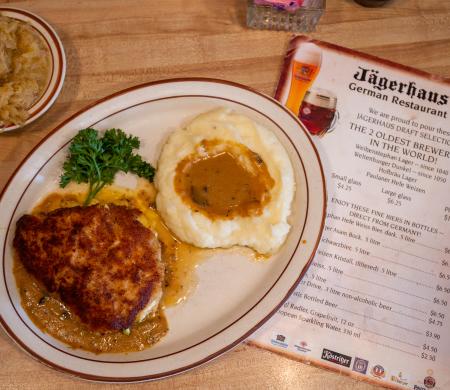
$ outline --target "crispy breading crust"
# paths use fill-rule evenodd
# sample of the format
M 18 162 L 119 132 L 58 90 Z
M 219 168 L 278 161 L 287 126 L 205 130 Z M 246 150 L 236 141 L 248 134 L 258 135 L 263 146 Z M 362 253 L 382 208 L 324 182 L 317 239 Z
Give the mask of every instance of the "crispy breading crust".
M 115 330 L 128 328 L 132 325 L 139 311 L 143 309 L 153 297 L 161 292 L 164 275 L 159 241 L 150 229 L 145 228 L 136 218 L 141 214 L 138 210 L 115 205 L 95 206 L 58 209 L 44 216 L 23 215 L 18 221 L 14 242 L 14 246 L 20 259 L 28 271 L 41 281 L 50 292 L 58 292 L 62 300 L 93 330 Z

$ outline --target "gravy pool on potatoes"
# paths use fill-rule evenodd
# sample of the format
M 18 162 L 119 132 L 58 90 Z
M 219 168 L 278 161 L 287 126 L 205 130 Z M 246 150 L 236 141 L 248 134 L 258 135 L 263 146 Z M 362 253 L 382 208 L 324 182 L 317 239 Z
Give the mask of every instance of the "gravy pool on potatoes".
M 175 188 L 182 198 L 194 208 L 212 218 L 226 218 L 231 219 L 236 216 L 260 215 L 265 205 L 270 199 L 270 191 L 274 184 L 266 165 L 260 156 L 241 144 L 228 141 L 222 144 L 221 150 L 218 154 L 211 153 L 207 156 L 200 157 L 194 154 L 187 157 L 178 164 L 175 180 Z M 218 140 L 204 140 L 201 147 L 208 152 L 222 143 Z M 237 159 L 245 159 L 250 169 L 246 169 Z

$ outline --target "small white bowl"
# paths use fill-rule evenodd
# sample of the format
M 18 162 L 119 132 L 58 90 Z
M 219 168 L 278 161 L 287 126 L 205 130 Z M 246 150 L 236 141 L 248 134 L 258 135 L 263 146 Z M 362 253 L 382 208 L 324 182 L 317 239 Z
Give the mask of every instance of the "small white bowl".
M 45 21 L 38 16 L 28 11 L 20 9 L 7 7 L 0 7 L 0 15 L 25 22 L 32 26 L 42 37 L 48 46 L 51 57 L 51 74 L 46 88 L 39 99 L 28 109 L 29 116 L 25 123 L 18 125 L 13 125 L 2 128 L 0 126 L 0 132 L 14 130 L 22 127 L 34 121 L 41 116 L 52 106 L 59 94 L 62 88 L 66 71 L 66 60 L 63 46 L 61 41 L 54 29 Z

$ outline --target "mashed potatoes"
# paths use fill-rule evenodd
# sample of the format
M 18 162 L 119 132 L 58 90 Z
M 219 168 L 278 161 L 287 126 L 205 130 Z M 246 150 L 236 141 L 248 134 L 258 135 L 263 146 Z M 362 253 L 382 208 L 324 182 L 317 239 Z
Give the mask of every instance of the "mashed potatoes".
M 262 254 L 269 254 L 274 252 L 283 244 L 290 229 L 287 219 L 290 213 L 295 187 L 293 168 L 286 152 L 273 133 L 246 117 L 224 108 L 220 108 L 200 115 L 185 127 L 177 130 L 170 136 L 160 155 L 155 182 L 158 192 L 156 200 L 157 209 L 170 229 L 182 240 L 199 247 L 214 248 L 238 245 L 250 247 Z
M 0 15 L 0 127 L 24 123 L 28 117 L 28 110 L 38 99 L 42 94 L 48 82 L 50 74 L 50 53 L 44 41 L 34 29 L 26 23 Z

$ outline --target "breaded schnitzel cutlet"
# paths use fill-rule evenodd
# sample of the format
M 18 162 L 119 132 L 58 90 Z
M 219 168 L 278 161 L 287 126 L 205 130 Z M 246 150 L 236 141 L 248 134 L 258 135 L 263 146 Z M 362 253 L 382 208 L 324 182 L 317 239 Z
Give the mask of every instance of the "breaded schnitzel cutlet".
M 58 209 L 44 216 L 25 215 L 18 219 L 14 245 L 20 259 L 28 271 L 44 284 L 49 291 L 59 293 L 62 301 L 66 304 L 93 330 L 116 330 L 129 328 L 136 320 L 140 321 L 151 311 L 157 307 L 162 294 L 162 285 L 164 278 L 164 268 L 161 261 L 161 251 L 159 241 L 151 230 L 143 226 L 137 219 L 141 213 L 137 210 L 110 204 Z

